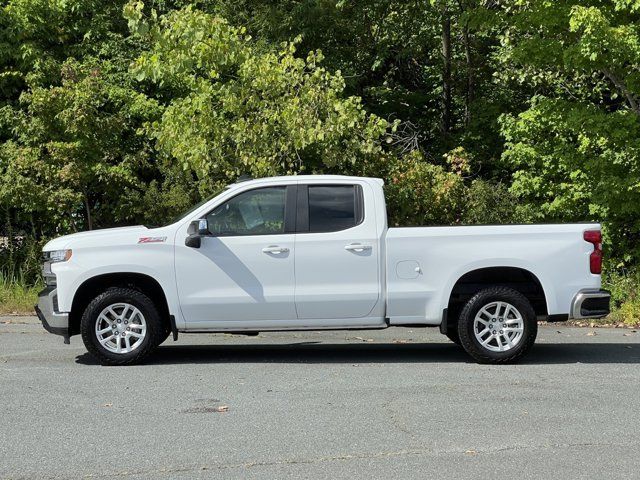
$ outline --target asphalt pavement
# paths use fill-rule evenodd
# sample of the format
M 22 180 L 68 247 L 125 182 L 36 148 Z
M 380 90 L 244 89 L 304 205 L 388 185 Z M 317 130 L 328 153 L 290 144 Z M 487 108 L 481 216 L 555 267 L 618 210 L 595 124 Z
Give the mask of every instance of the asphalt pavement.
M 569 328 L 561 324 L 541 327 L 537 345 L 521 364 L 504 366 L 477 365 L 435 329 L 395 328 L 377 331 L 267 333 L 256 336 L 181 334 L 178 342 L 167 341 L 145 365 L 129 367 L 101 367 L 86 352 L 78 336 L 65 346 L 59 337 L 46 333 L 33 317 L 0 317 L 0 478 L 247 479 L 346 479 L 375 478 L 386 479 L 583 478 L 639 478 L 640 472 L 640 333 L 622 329 Z

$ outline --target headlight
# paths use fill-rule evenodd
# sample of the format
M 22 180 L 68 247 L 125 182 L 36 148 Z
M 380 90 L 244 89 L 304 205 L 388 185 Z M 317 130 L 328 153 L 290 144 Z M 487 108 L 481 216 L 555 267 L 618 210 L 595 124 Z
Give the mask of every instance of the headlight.
M 45 262 L 54 263 L 67 261 L 71 258 L 72 254 L 72 249 L 66 249 L 64 250 L 59 250 L 44 252 Z

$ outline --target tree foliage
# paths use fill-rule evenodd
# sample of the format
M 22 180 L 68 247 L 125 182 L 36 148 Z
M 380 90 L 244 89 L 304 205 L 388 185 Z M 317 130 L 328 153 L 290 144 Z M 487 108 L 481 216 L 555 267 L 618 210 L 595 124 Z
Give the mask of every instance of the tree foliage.
M 175 93 L 167 104 L 161 119 L 151 125 L 149 129 L 161 152 L 176 159 L 184 168 L 193 170 L 198 177 L 227 182 L 244 173 L 258 177 L 272 175 L 319 171 L 357 163 L 382 153 L 381 139 L 396 126 L 365 111 L 359 98 L 344 96 L 344 81 L 339 72 L 332 73 L 320 66 L 323 58 L 320 50 L 309 52 L 304 59 L 296 56 L 295 42 L 283 42 L 278 49 L 264 51 L 244 34 L 244 29 L 230 26 L 224 19 L 188 7 L 166 15 L 150 28 L 134 15 L 142 9 L 139 3 L 130 16 L 135 30 L 149 31 L 151 48 L 135 61 L 134 72 L 139 80 L 150 79 L 158 85 L 170 85 Z
M 138 133 L 139 126 L 159 113 L 156 102 L 132 90 L 119 75 L 112 75 L 108 63 L 82 64 L 69 60 L 61 65 L 61 85 L 47 88 L 35 86 L 20 96 L 19 109 L 4 109 L 11 118 L 13 138 L 4 143 L 0 150 L 0 203 L 17 206 L 13 200 L 20 199 L 20 210 L 31 215 L 46 218 L 57 228 L 64 231 L 92 228 L 96 217 L 99 225 L 110 224 L 125 220 L 135 212 L 134 197 L 144 190 L 144 170 L 150 168 L 150 142 Z M 44 225 L 37 223 L 33 226 L 39 231 Z
M 598 220 L 605 221 L 608 239 L 618 260 L 627 263 L 637 260 L 640 254 L 637 241 L 640 230 L 639 196 L 640 192 L 640 111 L 637 106 L 640 90 L 640 29 L 637 3 L 627 1 L 599 2 L 540 2 L 521 2 L 514 10 L 510 28 L 504 34 L 501 52 L 509 74 L 523 83 L 537 86 L 541 93 L 532 97 L 528 110 L 517 113 L 505 113 L 502 122 L 502 129 L 506 143 L 503 158 L 513 172 L 512 192 L 520 199 L 519 209 L 532 221 L 561 221 Z
M 513 2 L 450 0 L 233 0 L 77 1 L 5 0 L 0 3 L 0 219 L 0 260 L 5 265 L 20 265 L 46 239 L 66 232 L 132 223 L 159 224 L 243 173 L 255 176 L 303 173 L 338 173 L 376 176 L 385 179 L 392 224 L 441 224 L 599 220 L 605 222 L 607 251 L 619 264 L 632 265 L 640 260 L 637 240 L 640 228 L 638 129 L 640 94 L 640 4 L 635 0 L 520 0 Z

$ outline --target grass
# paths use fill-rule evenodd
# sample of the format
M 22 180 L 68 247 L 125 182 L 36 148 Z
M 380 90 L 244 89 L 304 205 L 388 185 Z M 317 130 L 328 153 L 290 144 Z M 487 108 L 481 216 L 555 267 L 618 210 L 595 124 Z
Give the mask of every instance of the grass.
M 37 301 L 37 294 L 42 289 L 42 285 L 28 285 L 21 276 L 10 277 L 0 274 L 0 315 L 15 314 L 34 314 L 34 306 Z

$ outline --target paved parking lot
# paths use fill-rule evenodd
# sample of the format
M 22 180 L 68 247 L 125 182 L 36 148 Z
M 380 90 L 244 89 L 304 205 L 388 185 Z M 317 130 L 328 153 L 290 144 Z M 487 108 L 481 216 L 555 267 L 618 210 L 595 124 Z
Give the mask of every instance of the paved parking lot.
M 181 335 L 179 342 L 166 342 L 146 365 L 131 367 L 100 367 L 85 352 L 80 338 L 74 337 L 70 346 L 46 332 L 31 318 L 0 318 L 0 478 L 109 478 L 144 479 L 207 478 L 374 478 L 397 479 L 454 478 L 637 478 L 640 467 L 640 333 L 617 329 L 579 329 L 561 326 L 542 326 L 537 347 L 522 365 L 486 366 L 472 364 L 463 352 L 433 329 L 390 329 L 383 331 L 265 334 L 255 337 L 223 335 Z

